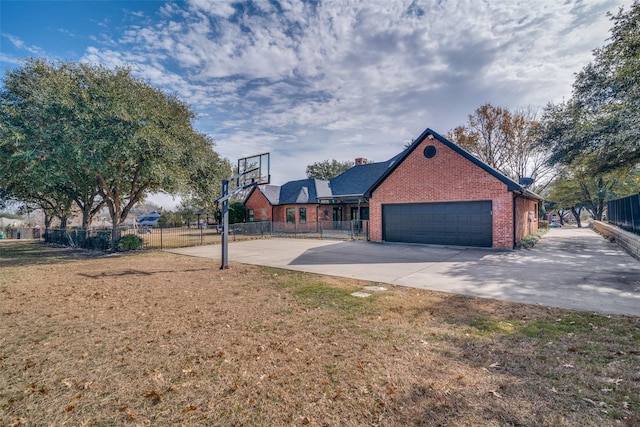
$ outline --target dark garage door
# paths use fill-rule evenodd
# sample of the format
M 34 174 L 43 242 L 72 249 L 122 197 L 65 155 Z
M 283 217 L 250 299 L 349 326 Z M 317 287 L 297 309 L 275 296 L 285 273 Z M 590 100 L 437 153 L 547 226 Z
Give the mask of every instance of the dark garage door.
M 390 242 L 396 242 L 485 247 L 492 247 L 492 201 L 475 201 L 473 202 L 446 202 L 403 204 L 389 204 L 383 205 L 382 213 L 383 229 L 383 240 Z

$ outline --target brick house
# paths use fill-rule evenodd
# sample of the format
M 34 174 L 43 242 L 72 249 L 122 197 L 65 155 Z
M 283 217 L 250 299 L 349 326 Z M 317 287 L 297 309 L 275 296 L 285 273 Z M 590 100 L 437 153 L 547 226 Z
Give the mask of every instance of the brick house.
M 326 221 L 334 223 L 347 222 L 353 220 L 369 220 L 369 213 L 368 202 L 364 194 L 389 166 L 393 159 L 387 162 L 369 163 L 366 159 L 358 158 L 354 166 L 331 180 L 306 179 L 287 182 L 283 186 L 269 185 L 262 185 L 252 188 L 244 202 L 247 214 L 247 221 L 272 221 L 278 223 L 297 224 L 299 229 L 318 229 L 313 225 Z
M 538 228 L 538 208 L 541 198 L 476 158 L 472 155 L 430 129 L 426 129 L 406 150 L 386 162 L 372 163 L 362 162 L 329 181 L 311 180 L 292 181 L 282 186 L 262 186 L 254 188 L 245 201 L 250 220 L 284 221 L 292 224 L 304 218 L 304 222 L 369 220 L 369 239 L 376 242 L 396 242 L 503 248 L 513 248 L 515 243 Z
M 269 185 L 264 185 L 253 187 L 245 199 L 245 208 L 248 222 L 261 221 L 271 221 L 277 223 L 281 223 L 290 228 L 315 229 L 317 222 L 328 219 L 319 208 L 318 197 L 330 195 L 329 181 L 313 179 L 306 179 L 302 180 L 291 181 L 281 186 Z

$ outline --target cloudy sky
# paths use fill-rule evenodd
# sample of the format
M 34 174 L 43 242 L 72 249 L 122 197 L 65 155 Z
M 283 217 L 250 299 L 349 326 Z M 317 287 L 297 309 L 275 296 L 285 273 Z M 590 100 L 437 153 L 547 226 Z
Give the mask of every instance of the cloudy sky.
M 357 156 L 380 162 L 397 154 L 407 142 L 429 127 L 443 134 L 467 120 L 467 116 L 485 102 L 510 108 L 543 106 L 570 96 L 574 74 L 592 60 L 591 50 L 606 43 L 612 23 L 606 13 L 629 7 L 632 0 L 406 0 L 328 1 L 268 0 L 233 2 L 205 0 L 173 1 L 1 1 L 0 6 L 0 66 L 4 69 L 16 68 L 25 57 L 34 57 L 131 66 L 138 76 L 185 99 L 199 115 L 195 127 L 215 138 L 217 152 L 234 162 L 244 156 L 270 151 L 272 184 L 304 177 L 306 165 L 325 159 L 352 160 Z

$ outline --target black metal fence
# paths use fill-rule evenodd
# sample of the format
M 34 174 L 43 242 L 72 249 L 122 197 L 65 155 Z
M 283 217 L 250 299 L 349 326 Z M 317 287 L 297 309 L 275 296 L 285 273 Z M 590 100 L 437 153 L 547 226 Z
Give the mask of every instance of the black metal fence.
M 229 224 L 229 241 L 235 241 L 269 237 L 289 237 L 331 239 L 368 240 L 369 236 L 369 221 L 323 221 L 318 223 L 298 224 L 275 222 L 256 222 Z M 134 234 L 141 238 L 145 249 L 163 249 L 216 244 L 221 242 L 221 229 L 217 227 L 210 228 L 204 227 L 193 228 L 185 227 L 170 228 L 139 227 L 118 229 L 118 236 L 116 240 L 129 234 Z M 44 240 L 51 243 L 94 250 L 108 251 L 112 249 L 111 229 L 81 230 L 49 229 L 44 234 Z
M 640 192 L 639 194 L 620 199 L 613 200 L 608 202 L 607 213 L 608 222 L 628 231 L 638 234 L 640 234 Z
M 45 242 L 67 246 L 100 251 L 109 251 L 111 248 L 111 230 L 107 229 L 91 230 L 86 230 L 48 229 L 43 234 L 43 238 Z
M 272 234 L 278 237 L 291 237 L 339 239 L 362 240 L 369 240 L 369 221 L 363 220 L 354 220 L 352 221 L 323 221 L 303 224 L 295 223 L 279 222 L 265 223 L 271 224 Z
M 124 227 L 117 230 L 118 235 L 116 240 L 131 234 L 138 236 L 142 241 L 142 249 L 163 249 L 213 244 L 220 243 L 220 234 L 216 229 L 180 227 L 178 228 L 156 228 L 148 227 L 128 228 Z M 93 250 L 108 251 L 112 249 L 112 229 L 84 230 L 49 229 L 43 234 L 46 242 Z
M 42 238 L 42 229 L 37 227 L 20 227 L 16 228 L 10 227 L 12 228 L 0 229 L 0 239 L 38 239 Z

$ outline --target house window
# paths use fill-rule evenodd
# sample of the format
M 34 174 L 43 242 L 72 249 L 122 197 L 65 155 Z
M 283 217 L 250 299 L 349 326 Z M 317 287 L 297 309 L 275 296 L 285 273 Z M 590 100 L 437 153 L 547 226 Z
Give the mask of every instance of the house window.
M 369 220 L 369 208 L 367 207 L 351 207 L 351 220 Z
M 266 208 L 261 208 L 261 218 L 262 220 L 266 220 L 267 219 L 266 212 Z
M 295 224 L 295 208 L 287 208 L 286 211 L 286 222 L 288 223 Z
M 299 208 L 299 222 L 302 224 L 306 223 L 306 208 Z
M 369 215 L 369 207 L 361 207 L 360 212 L 360 219 L 363 220 L 368 220 L 370 219 Z
M 249 222 L 253 222 L 254 220 L 254 211 L 253 209 L 249 209 L 248 212 L 248 220 Z

